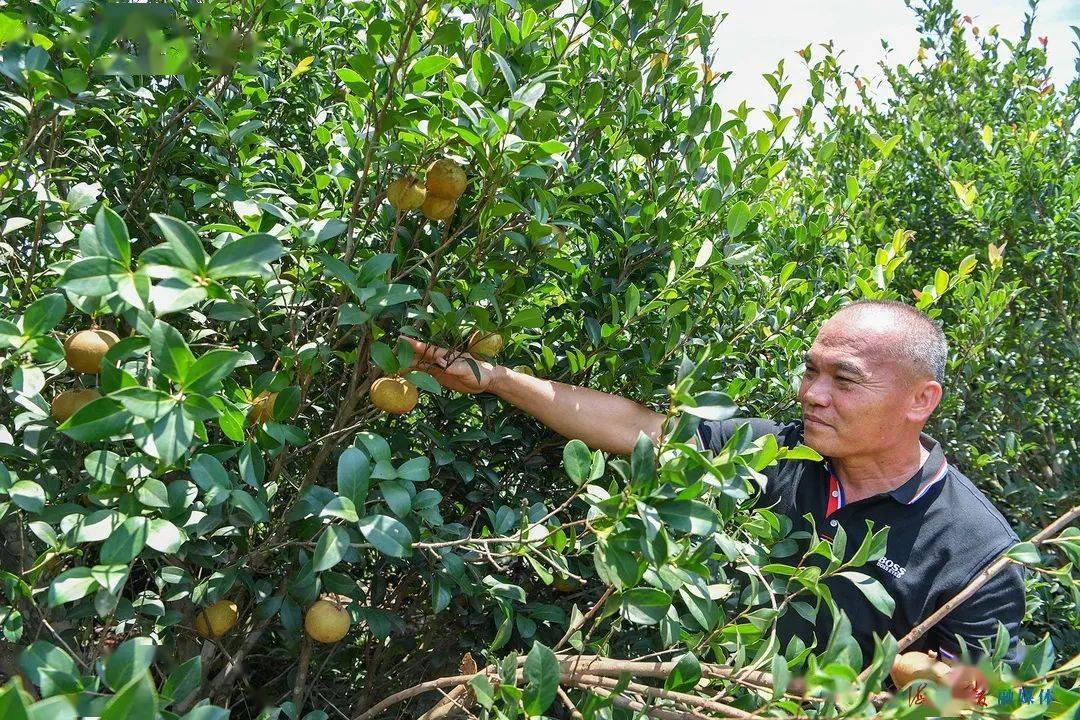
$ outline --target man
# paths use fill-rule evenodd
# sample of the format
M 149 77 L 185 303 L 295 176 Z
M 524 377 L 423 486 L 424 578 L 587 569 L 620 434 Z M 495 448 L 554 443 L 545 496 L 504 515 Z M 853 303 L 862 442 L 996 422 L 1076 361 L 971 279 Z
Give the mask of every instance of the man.
M 791 518 L 795 530 L 812 530 L 804 515 L 810 514 L 820 535 L 831 539 L 841 527 L 847 535 L 846 559 L 850 558 L 867 532 L 867 519 L 877 528 L 890 527 L 884 557 L 860 570 L 878 580 L 896 601 L 891 618 L 874 608 L 852 581 L 838 577 L 825 580 L 838 607 L 849 616 L 853 636 L 867 663 L 873 654 L 873 634 L 901 637 L 965 587 L 985 567 L 1018 540 L 1008 523 L 966 476 L 947 462 L 939 443 L 920 432 L 941 399 L 947 350 L 943 332 L 927 315 L 898 301 L 861 301 L 846 307 L 824 323 L 809 352 L 799 392 L 803 421 L 781 424 L 765 419 L 706 421 L 699 424 L 697 440 L 703 448 L 719 451 L 739 425 L 749 422 L 754 437 L 772 433 L 782 445 L 806 444 L 820 453 L 824 461 L 787 461 L 766 470 L 767 486 L 757 502 Z M 626 398 L 534 377 L 478 360 L 479 380 L 464 359 L 453 359 L 447 350 L 410 339 L 416 353 L 415 365 L 430 372 L 444 387 L 468 393 L 491 392 L 532 415 L 564 437 L 580 439 L 594 449 L 627 455 L 642 430 L 656 442 L 666 417 Z M 1007 663 L 1018 665 L 1017 631 L 1025 610 L 1023 567 L 1012 563 L 909 648 L 937 652 L 946 660 L 960 657 L 962 641 L 977 659 L 980 639 L 994 638 L 1000 620 L 1011 635 Z M 824 649 L 833 622 L 827 611 L 819 614 L 815 627 L 790 610 L 777 623 L 783 643 L 795 635 Z M 825 564 L 819 555 L 807 561 Z

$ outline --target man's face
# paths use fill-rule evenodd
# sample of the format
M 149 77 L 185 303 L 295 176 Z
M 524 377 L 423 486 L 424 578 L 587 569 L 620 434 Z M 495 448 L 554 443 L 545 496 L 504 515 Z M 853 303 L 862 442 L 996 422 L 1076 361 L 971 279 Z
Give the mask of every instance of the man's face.
M 805 425 L 804 442 L 822 455 L 837 458 L 873 455 L 893 446 L 915 422 L 921 428 L 923 407 L 914 400 L 918 387 L 926 381 L 915 378 L 906 363 L 889 351 L 903 341 L 902 334 L 893 324 L 889 314 L 872 311 L 842 312 L 825 322 L 806 357 L 806 369 L 798 391 Z

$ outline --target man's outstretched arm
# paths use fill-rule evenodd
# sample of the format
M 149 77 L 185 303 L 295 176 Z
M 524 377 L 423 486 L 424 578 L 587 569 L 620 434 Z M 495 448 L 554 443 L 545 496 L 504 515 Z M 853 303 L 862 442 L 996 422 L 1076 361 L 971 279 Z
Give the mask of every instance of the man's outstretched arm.
M 531 415 L 567 439 L 579 439 L 591 448 L 622 455 L 630 455 L 640 432 L 644 432 L 657 443 L 665 416 L 627 398 L 582 387 L 535 377 L 475 358 L 467 353 L 454 354 L 448 349 L 407 338 L 414 350 L 413 367 L 429 373 L 441 384 L 450 389 L 469 393 L 490 392 Z M 473 371 L 467 358 L 475 362 L 479 379 Z

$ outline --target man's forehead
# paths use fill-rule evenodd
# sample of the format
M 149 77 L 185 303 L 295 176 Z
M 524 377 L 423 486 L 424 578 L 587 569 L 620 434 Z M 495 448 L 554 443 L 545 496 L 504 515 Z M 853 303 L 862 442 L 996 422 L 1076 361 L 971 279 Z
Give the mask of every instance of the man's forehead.
M 897 357 L 897 350 L 905 342 L 903 333 L 892 318 L 882 313 L 859 312 L 855 313 L 841 313 L 828 320 L 822 327 L 814 341 L 810 354 L 828 362 L 846 360 L 862 366 L 895 361 Z

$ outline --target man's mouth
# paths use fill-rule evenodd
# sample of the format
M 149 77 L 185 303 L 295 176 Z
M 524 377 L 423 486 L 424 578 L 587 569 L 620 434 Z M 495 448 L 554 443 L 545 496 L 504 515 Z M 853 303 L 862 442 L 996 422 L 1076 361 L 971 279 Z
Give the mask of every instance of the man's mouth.
M 830 424 L 812 415 L 804 415 L 804 424 L 813 424 L 827 426 L 831 427 Z

